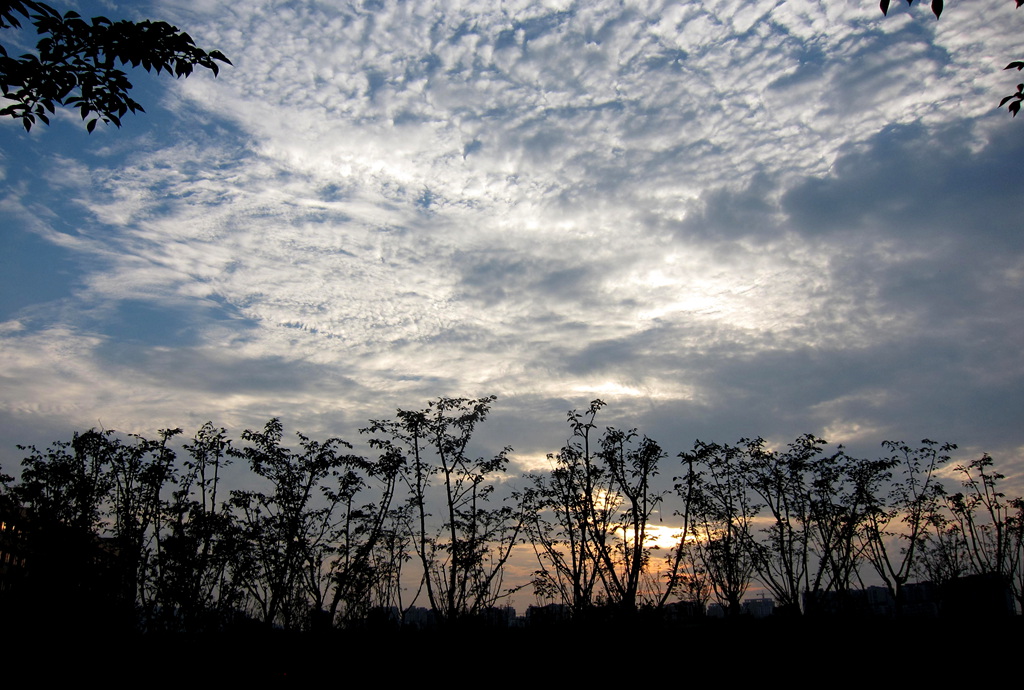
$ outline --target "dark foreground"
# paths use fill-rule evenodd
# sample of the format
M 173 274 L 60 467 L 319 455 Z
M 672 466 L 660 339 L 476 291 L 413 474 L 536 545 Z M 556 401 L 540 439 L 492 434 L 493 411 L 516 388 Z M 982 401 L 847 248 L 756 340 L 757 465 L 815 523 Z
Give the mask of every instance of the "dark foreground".
M 668 686 L 780 679 L 790 687 L 825 686 L 844 681 L 872 685 L 904 681 L 942 680 L 965 672 L 979 680 L 1017 668 L 1024 637 L 1024 619 L 1018 617 L 960 622 L 945 620 L 708 620 L 688 625 L 652 626 L 642 622 L 560 626 L 541 630 L 462 628 L 439 628 L 427 631 L 326 632 L 321 634 L 250 631 L 229 635 L 69 635 L 57 630 L 26 635 L 4 630 L 3 674 L 7 678 L 35 684 L 48 679 L 72 679 L 166 687 L 253 682 L 260 686 L 319 686 L 332 687 L 403 684 L 486 685 L 617 685 Z

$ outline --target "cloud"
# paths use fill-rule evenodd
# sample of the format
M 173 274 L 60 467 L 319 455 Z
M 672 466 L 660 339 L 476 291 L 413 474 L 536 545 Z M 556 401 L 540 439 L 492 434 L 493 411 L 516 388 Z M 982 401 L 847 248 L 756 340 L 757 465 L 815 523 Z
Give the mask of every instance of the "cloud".
M 975 237 L 982 235 L 1015 242 L 1020 233 L 1014 231 L 1012 203 L 1024 194 L 1013 181 L 1013 166 L 1024 151 L 1024 144 L 1011 128 L 1001 127 L 986 141 L 979 142 L 974 134 L 957 127 L 927 128 L 917 125 L 888 128 L 855 149 L 838 157 L 828 177 L 810 179 L 788 190 L 782 202 L 796 229 L 805 234 L 839 232 L 880 234 L 887 233 L 912 240 L 966 232 Z
M 691 209 L 677 226 L 676 235 L 683 241 L 699 240 L 721 242 L 744 238 L 757 239 L 769 239 L 779 234 L 779 209 L 773 198 L 777 195 L 775 186 L 765 173 L 752 177 L 744 189 L 715 188 L 704 193 L 699 200 L 691 204 Z
M 555 3 L 382 2 L 370 4 L 240 2 L 168 2 L 169 18 L 234 61 L 219 77 L 155 83 L 146 118 L 58 149 L 6 130 L 3 186 L 20 276 L 60 269 L 59 285 L 6 295 L 4 414 L 15 420 L 61 415 L 87 425 L 98 414 L 116 427 L 142 431 L 176 418 L 254 425 L 278 413 L 297 428 L 352 435 L 346 427 L 440 395 L 500 395 L 482 440 L 491 448 L 509 443 L 536 457 L 564 442 L 564 411 L 604 396 L 610 423 L 645 427 L 668 448 L 759 433 L 779 440 L 826 429 L 852 441 L 901 427 L 961 430 L 972 444 L 996 437 L 1005 447 L 1024 446 L 1002 427 L 1020 389 L 1020 290 L 1022 275 L 1015 166 L 1021 154 L 1019 132 L 991 109 L 1003 87 L 987 56 L 1008 49 L 1017 32 L 978 13 L 937 23 L 906 12 L 884 20 L 872 5 L 815 2 Z

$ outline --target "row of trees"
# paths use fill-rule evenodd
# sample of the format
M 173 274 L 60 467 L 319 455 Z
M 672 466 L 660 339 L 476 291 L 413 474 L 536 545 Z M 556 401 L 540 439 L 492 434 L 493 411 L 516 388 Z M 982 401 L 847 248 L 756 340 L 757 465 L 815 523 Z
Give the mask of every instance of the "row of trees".
M 298 448 L 284 447 L 282 424 L 275 419 L 233 444 L 224 430 L 207 423 L 176 451 L 172 443 L 182 430 L 162 431 L 157 441 L 92 430 L 42 451 L 28 446 L 19 482 L 5 478 L 6 511 L 25 524 L 19 543 L 5 545 L 23 558 L 24 567 L 6 574 L 5 593 L 43 607 L 90 601 L 144 629 L 209 630 L 244 620 L 288 628 L 343 625 L 367 619 L 374 610 L 406 611 L 414 603 L 426 603 L 440 620 L 451 621 L 481 614 L 520 588 L 532 585 L 539 600 L 563 604 L 577 616 L 604 605 L 624 612 L 682 600 L 704 605 L 714 598 L 733 614 L 753 581 L 761 584 L 782 607 L 796 613 L 831 592 L 841 595 L 873 576 L 888 587 L 898 605 L 910 580 L 948 581 L 967 574 L 997 574 L 1021 604 L 1024 501 L 1004 496 L 990 456 L 950 468 L 953 446 L 924 441 L 918 448 L 886 441 L 884 457 L 868 460 L 824 451 L 824 440 L 805 434 L 783 450 L 773 450 L 760 438 L 727 445 L 699 442 L 672 462 L 658 444 L 632 430 L 598 429 L 601 400 L 568 415 L 572 438 L 551 460 L 551 471 L 511 478 L 508 447 L 492 457 L 475 457 L 468 451 L 475 428 L 487 418 L 494 397 L 477 400 L 442 398 L 417 411 L 399 410 L 394 419 L 373 421 L 362 431 L 375 458 L 361 457 L 341 438 L 317 442 L 298 433 Z M 509 559 L 527 559 L 531 548 L 537 565 L 532 582 L 505 582 Z M 226 488 L 225 475 L 246 477 L 241 488 Z M 244 461 L 248 474 L 226 467 Z M 958 490 L 945 486 L 955 476 Z
M 1019 606 L 1023 605 L 1024 500 L 1007 498 L 998 488 L 1003 475 L 995 471 L 989 455 L 950 469 L 952 445 L 923 440 L 919 448 L 886 440 L 884 458 L 864 459 L 849 456 L 842 447 L 830 454 L 823 451 L 826 441 L 811 435 L 802 436 L 781 451 L 770 449 L 762 438 L 743 439 L 733 446 L 697 441 L 691 450 L 679 454 L 678 473 L 669 489 L 655 479 L 667 455 L 653 440 L 609 427 L 597 441 L 595 419 L 603 404 L 596 400 L 585 413 L 569 413 L 572 439 L 552 460 L 555 466 L 550 474 L 532 475 L 528 496 L 530 537 L 540 564 L 535 585 L 542 594 L 579 612 L 604 601 L 635 609 L 636 605 L 661 606 L 676 597 L 704 605 L 713 598 L 735 615 L 753 581 L 759 583 L 781 607 L 795 613 L 834 592 L 839 597 L 873 579 L 883 582 L 899 607 L 905 585 L 917 578 L 941 584 L 969 574 L 995 574 L 1008 584 Z M 667 556 L 654 560 L 663 540 L 651 537 L 654 511 L 662 513 L 670 502 L 675 518 L 674 543 Z M 947 489 L 949 478 L 959 482 L 958 490 Z
M 298 449 L 285 447 L 281 422 L 272 418 L 261 431 L 245 430 L 240 447 L 209 422 L 177 454 L 170 445 L 181 429 L 162 431 L 157 441 L 92 430 L 42 451 L 28 446 L 18 483 L 4 476 L 7 521 L 23 524 L 17 543 L 0 544 L 26 566 L 7 571 L 4 584 L 9 601 L 31 602 L 33 615 L 49 605 L 62 607 L 93 604 L 147 629 L 211 630 L 239 620 L 258 620 L 269 626 L 299 628 L 364 619 L 374 607 L 406 608 L 424 592 L 432 610 L 445 621 L 475 615 L 509 593 L 503 584 L 504 565 L 521 539 L 522 514 L 507 504 L 491 506 L 496 476 L 508 467 L 507 448 L 493 458 L 472 458 L 467 449 L 475 427 L 487 417 L 493 398 L 474 400 L 443 398 L 418 411 L 399 411 L 395 420 L 374 421 L 363 431 L 378 456 L 372 460 L 352 453 L 350 443 L 334 437 L 320 443 L 298 433 Z M 225 469 L 234 462 L 245 462 L 253 488 L 225 488 Z M 420 564 L 419 590 L 407 600 L 405 568 L 412 559 Z

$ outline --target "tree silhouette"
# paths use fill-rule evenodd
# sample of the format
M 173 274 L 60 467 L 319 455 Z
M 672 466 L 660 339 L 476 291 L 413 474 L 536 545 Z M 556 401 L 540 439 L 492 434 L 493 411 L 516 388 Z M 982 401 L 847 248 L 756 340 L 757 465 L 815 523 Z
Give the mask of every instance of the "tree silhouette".
M 172 476 L 175 453 L 167 447 L 168 440 L 181 433 L 181 429 L 160 431 L 160 440 L 152 441 L 134 435 L 134 443 L 123 443 L 114 438 L 110 445 L 110 462 L 108 473 L 112 484 L 110 497 L 114 539 L 118 557 L 122 591 L 126 607 L 133 607 L 137 602 L 150 609 L 154 603 L 155 584 L 152 575 L 156 573 L 154 560 L 158 559 L 163 518 L 167 515 L 161 493 Z
M 753 502 L 750 488 L 740 464 L 743 450 L 739 447 L 698 441 L 692 452 L 680 456 L 689 467 L 696 467 L 691 502 L 692 526 L 695 549 L 713 588 L 716 597 L 729 616 L 740 615 L 741 601 L 750 583 L 754 570 L 752 551 L 753 523 L 761 507 Z
M 161 539 L 159 556 L 155 564 L 156 593 L 154 615 L 164 627 L 194 632 L 219 629 L 230 617 L 232 610 L 241 604 L 244 594 L 241 583 L 231 578 L 232 564 L 242 560 L 239 556 L 245 545 L 240 528 L 224 499 L 221 472 L 231 461 L 226 431 L 207 422 L 196 433 L 192 442 L 183 447 L 190 457 L 182 462 L 183 469 L 176 479 L 176 486 L 167 505 L 164 526 L 166 533 Z
M 548 475 L 529 475 L 533 486 L 525 493 L 529 507 L 529 532 L 540 566 L 533 583 L 537 593 L 557 597 L 578 616 L 595 603 L 595 587 L 605 581 L 607 543 L 612 521 L 611 505 L 614 501 L 611 475 L 597 461 L 597 454 L 592 451 L 591 432 L 596 428 L 595 417 L 605 403 L 595 399 L 584 413 L 573 410 L 568 413 L 568 421 L 573 430 L 573 436 L 559 452 L 548 456 L 556 465 Z
M 600 454 L 612 480 L 612 487 L 620 498 L 621 507 L 611 526 L 616 542 L 612 548 L 606 548 L 602 555 L 606 564 L 606 587 L 623 610 L 630 611 L 637 607 L 642 574 L 648 571 L 650 548 L 647 529 L 653 512 L 662 501 L 665 492 L 654 490 L 653 481 L 665 454 L 657 443 L 646 437 L 635 443 L 637 433 L 635 429 L 627 432 L 608 427 L 601 441 L 602 450 Z
M 961 482 L 964 491 L 946 496 L 946 506 L 951 515 L 949 523 L 952 528 L 946 535 L 958 537 L 959 549 L 955 554 L 963 554 L 964 568 L 975 575 L 996 574 L 1008 582 L 1019 606 L 1024 607 L 1024 594 L 1022 590 L 1021 560 L 1024 555 L 1024 531 L 1022 523 L 1024 516 L 1024 500 L 1019 498 L 1008 499 L 998 485 L 1006 476 L 993 469 L 993 459 L 985 454 L 965 465 L 958 465 L 954 470 Z
M 129 65 L 158 73 L 165 71 L 177 77 L 187 77 L 198 67 L 209 69 L 216 75 L 219 71 L 218 61 L 230 65 L 230 60 L 217 50 L 208 52 L 196 46 L 190 36 L 165 22 L 112 20 L 99 16 L 87 21 L 74 12 L 60 13 L 46 4 L 32 0 L 8 0 L 0 4 L 0 30 L 21 28 L 19 16 L 32 22 L 40 38 L 34 52 L 16 58 L 0 43 L 0 91 L 4 97 L 14 102 L 0 110 L 0 115 L 20 119 L 28 131 L 37 120 L 49 125 L 48 113 L 54 113 L 57 106 L 69 106 L 78 109 L 88 131 L 92 132 L 99 121 L 120 127 L 121 119 L 126 113 L 144 112 L 143 107 L 128 95 L 132 85 L 120 67 Z
M 854 585 L 865 546 L 860 538 L 862 526 L 872 512 L 878 509 L 880 488 L 892 477 L 887 460 L 868 460 L 850 457 L 841 446 L 836 454 L 816 458 L 809 463 L 810 500 L 809 507 L 809 545 L 817 562 L 813 576 L 808 579 L 809 606 L 807 612 L 811 612 L 823 593 L 831 592 L 843 597 Z
M 808 579 L 812 568 L 810 544 L 811 494 L 806 481 L 806 475 L 812 462 L 820 453 L 823 440 L 806 434 L 789 445 L 788 451 L 782 453 L 767 449 L 763 438 L 741 441 L 743 452 L 741 467 L 753 492 L 760 498 L 771 519 L 771 524 L 761 530 L 766 538 L 752 541 L 752 554 L 758 578 L 772 594 L 777 605 L 790 611 L 799 612 L 801 594 L 809 588 Z
M 502 590 L 504 566 L 519 538 L 524 522 L 523 512 L 510 506 L 491 507 L 490 500 L 495 488 L 494 477 L 507 469 L 509 447 L 490 458 L 474 458 L 468 454 L 468 446 L 477 425 L 486 419 L 494 396 L 479 399 L 440 398 L 421 411 L 399 410 L 395 421 L 374 421 L 363 432 L 375 435 L 370 444 L 387 455 L 400 459 L 402 477 L 408 491 L 414 547 L 423 568 L 423 580 L 431 607 L 440 620 L 453 621 L 482 613 L 510 592 Z M 431 520 L 428 503 L 439 492 L 440 525 Z
M 532 583 L 538 594 L 559 598 L 577 616 L 601 601 L 615 605 L 621 612 L 632 613 L 642 604 L 663 604 L 668 597 L 655 591 L 658 583 L 649 581 L 652 543 L 649 532 L 651 516 L 668 493 L 655 488 L 654 481 L 665 454 L 657 443 L 646 437 L 638 438 L 637 430 L 606 429 L 599 442 L 600 451 L 592 452 L 596 416 L 605 403 L 595 399 L 584 413 L 573 410 L 567 414 L 574 435 L 558 454 L 548 456 L 556 464 L 548 476 L 530 474 L 531 487 L 525 492 L 529 506 L 529 533 L 540 567 Z
M 876 572 L 889 589 L 899 611 L 902 601 L 903 590 L 915 568 L 920 547 L 928 535 L 927 529 L 938 512 L 944 491 L 935 472 L 950 460 L 949 452 L 957 447 L 952 444 L 939 444 L 925 438 L 916 449 L 902 442 L 884 441 L 883 445 L 892 454 L 881 461 L 888 470 L 894 473 L 890 481 L 889 494 L 886 501 L 867 513 L 862 535 L 866 556 Z
M 246 589 L 258 604 L 261 616 L 267 627 L 279 623 L 286 628 L 301 627 L 306 621 L 305 615 L 309 606 L 315 611 L 322 611 L 331 579 L 328 564 L 332 549 L 334 512 L 337 504 L 362 489 L 362 481 L 351 469 L 365 466 L 364 458 L 339 452 L 350 445 L 340 439 L 331 438 L 321 443 L 298 434 L 302 452 L 293 452 L 281 445 L 283 426 L 277 418 L 269 421 L 262 431 L 245 430 L 243 439 L 252 445 L 241 449 L 231 449 L 232 455 L 246 459 L 253 473 L 271 483 L 272 492 L 232 490 L 231 503 L 239 512 L 248 546 Z
M 557 597 L 578 616 L 602 599 L 635 607 L 640 573 L 645 562 L 642 536 L 648 511 L 642 509 L 633 514 L 644 524 L 639 527 L 640 540 L 630 540 L 627 529 L 634 521 L 620 514 L 624 497 L 616 483 L 627 476 L 627 444 L 632 438 L 611 429 L 600 441 L 601 450 L 595 452 L 593 446 L 598 445 L 592 437 L 598 412 L 604 405 L 603 400 L 593 400 L 585 413 L 570 410 L 567 421 L 572 428 L 572 436 L 557 454 L 547 457 L 556 465 L 548 476 L 530 475 L 531 487 L 525 492 L 529 509 L 529 533 L 541 568 L 535 573 L 534 588 L 540 594 Z M 625 562 L 626 570 L 620 571 Z
M 404 524 L 402 510 L 392 510 L 392 503 L 398 483 L 401 461 L 392 454 L 385 453 L 375 462 L 363 461 L 353 462 L 351 457 L 346 471 L 338 477 L 335 488 L 328 488 L 324 495 L 341 513 L 335 517 L 329 540 L 325 546 L 330 554 L 328 580 L 334 588 L 328 612 L 332 621 L 349 621 L 365 619 L 373 605 L 385 605 L 398 587 L 406 542 L 396 526 Z M 378 501 L 367 503 L 357 502 L 356 497 L 366 487 L 371 479 L 379 484 Z M 312 583 L 319 574 L 309 567 L 308 576 Z

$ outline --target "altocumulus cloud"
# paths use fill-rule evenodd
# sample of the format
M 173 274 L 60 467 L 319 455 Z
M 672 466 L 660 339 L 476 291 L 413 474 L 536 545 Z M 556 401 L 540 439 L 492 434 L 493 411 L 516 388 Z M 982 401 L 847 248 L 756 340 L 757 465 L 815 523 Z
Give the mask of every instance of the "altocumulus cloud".
M 872 2 L 397 2 L 356 3 L 178 0 L 102 13 L 159 15 L 187 28 L 200 45 L 221 48 L 235 64 L 215 79 L 139 80 L 148 114 L 87 138 L 71 116 L 27 137 L 9 123 L 0 128 L 7 258 L 1 331 L 0 438 L 4 465 L 15 464 L 15 442 L 43 442 L 98 423 L 140 433 L 210 420 L 238 428 L 281 414 L 291 428 L 353 436 L 359 424 L 440 395 L 499 395 L 494 421 L 482 430 L 485 446 L 513 445 L 524 457 L 558 449 L 565 411 L 600 396 L 612 404 L 607 422 L 639 426 L 673 453 L 700 439 L 727 441 L 758 433 L 778 444 L 808 430 L 873 452 L 881 438 L 939 436 L 1020 461 L 1022 367 L 1020 191 L 1012 182 L 1024 134 L 992 106 L 1008 87 L 998 68 L 1014 56 L 1017 17 L 1003 1 L 949 10 L 938 23 L 921 7 L 883 19 Z

